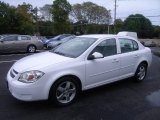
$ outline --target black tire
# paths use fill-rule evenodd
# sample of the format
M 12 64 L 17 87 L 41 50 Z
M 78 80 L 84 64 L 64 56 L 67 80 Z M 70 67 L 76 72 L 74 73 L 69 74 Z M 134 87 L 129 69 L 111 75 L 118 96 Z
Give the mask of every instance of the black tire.
M 36 46 L 34 45 L 29 45 L 27 48 L 27 52 L 30 53 L 35 53 L 36 51 Z
M 147 72 L 147 64 L 145 63 L 141 63 L 138 67 L 135 74 L 134 79 L 136 82 L 141 82 L 145 79 Z
M 58 80 L 57 81 L 55 84 L 53 84 L 50 90 L 49 96 L 49 100 L 53 105 L 58 106 L 66 106 L 74 102 L 75 102 L 76 99 L 78 95 L 80 90 L 80 86 L 75 78 L 71 77 L 64 77 Z

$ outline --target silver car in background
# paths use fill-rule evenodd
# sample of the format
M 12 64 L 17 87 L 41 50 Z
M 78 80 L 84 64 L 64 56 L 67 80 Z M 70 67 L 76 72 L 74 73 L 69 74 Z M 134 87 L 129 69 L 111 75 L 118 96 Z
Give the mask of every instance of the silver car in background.
M 32 53 L 36 52 L 37 49 L 41 49 L 43 48 L 43 44 L 42 43 L 38 38 L 34 36 L 24 35 L 10 35 L 8 36 L 7 36 L 3 38 L 0 39 L 0 53 L 20 52 L 27 52 Z

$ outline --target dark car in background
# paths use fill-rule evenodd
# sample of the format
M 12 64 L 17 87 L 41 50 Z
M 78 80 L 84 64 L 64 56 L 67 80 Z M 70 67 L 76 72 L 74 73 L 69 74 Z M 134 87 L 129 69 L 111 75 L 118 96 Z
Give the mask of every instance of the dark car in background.
M 71 35 L 71 36 L 66 37 L 60 40 L 58 40 L 50 41 L 47 45 L 47 49 L 51 49 L 56 47 L 62 44 L 63 43 L 68 41 L 76 37 L 75 35 Z
M 46 49 L 47 48 L 47 44 L 52 41 L 57 41 L 69 36 L 71 36 L 71 34 L 62 34 L 57 36 L 56 36 L 47 40 L 43 41 L 43 45 Z
M 0 35 L 0 39 L 4 38 L 3 37 L 3 35 Z
M 37 49 L 41 49 L 43 48 L 43 44 L 42 43 L 38 38 L 34 36 L 24 35 L 9 35 L 5 37 L 0 39 L 0 53 L 4 53 L 17 52 L 27 52 L 32 53 L 36 52 Z

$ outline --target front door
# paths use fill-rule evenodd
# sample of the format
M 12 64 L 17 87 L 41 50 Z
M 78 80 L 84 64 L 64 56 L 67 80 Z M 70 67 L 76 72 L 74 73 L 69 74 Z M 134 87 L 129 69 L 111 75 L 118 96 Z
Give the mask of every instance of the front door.
M 14 36 L 9 36 L 4 38 L 3 40 L 3 44 L 4 52 L 11 52 L 16 51 L 17 47 L 16 49 L 16 41 L 18 40 L 18 36 L 16 35 L 12 35 Z
M 90 54 L 90 55 L 94 53 L 94 52 L 98 52 L 102 54 L 104 57 L 105 58 L 101 58 L 92 60 L 86 60 L 86 86 L 87 88 L 91 88 L 97 86 L 113 81 L 117 79 L 119 75 L 120 66 L 119 55 L 117 55 L 117 50 L 116 39 L 108 39 L 101 42 L 101 43 L 96 46 Z

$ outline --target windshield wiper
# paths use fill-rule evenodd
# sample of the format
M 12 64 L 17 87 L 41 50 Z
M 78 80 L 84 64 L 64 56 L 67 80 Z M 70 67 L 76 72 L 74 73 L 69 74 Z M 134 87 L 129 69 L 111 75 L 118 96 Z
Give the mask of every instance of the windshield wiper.
M 66 57 L 76 58 L 73 56 L 69 55 L 56 51 L 54 52 L 52 52 Z
M 65 56 L 65 54 L 57 51 L 54 52 L 54 53 Z

